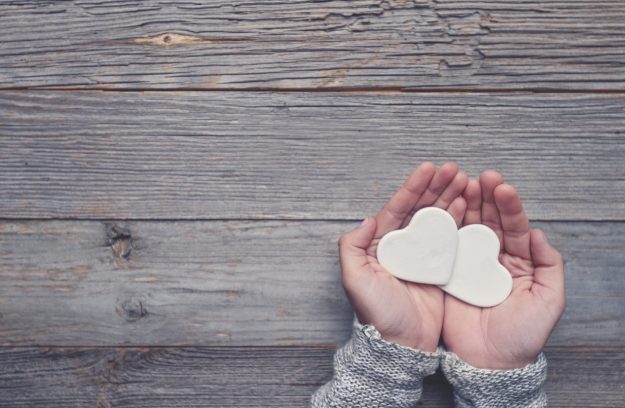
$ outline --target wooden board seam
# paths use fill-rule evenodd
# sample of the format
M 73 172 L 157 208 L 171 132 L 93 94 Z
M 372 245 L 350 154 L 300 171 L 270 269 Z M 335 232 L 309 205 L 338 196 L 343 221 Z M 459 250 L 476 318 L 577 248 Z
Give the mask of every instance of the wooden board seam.
M 137 88 L 127 87 L 123 88 L 101 87 L 86 88 L 82 87 L 62 87 L 30 86 L 28 87 L 0 87 L 0 92 L 20 91 L 27 92 L 31 91 L 46 92 L 136 92 L 140 93 L 177 92 L 210 92 L 251 93 L 255 92 L 292 93 L 315 93 L 330 94 L 334 93 L 351 94 L 397 94 L 430 93 L 509 94 L 529 94 L 533 93 L 546 94 L 621 94 L 625 95 L 625 88 L 597 88 L 593 89 L 573 88 L 500 88 L 445 87 L 433 88 L 376 87 L 327 87 L 323 88 L 313 87 L 276 88 L 272 87 L 227 88 L 191 87 L 179 87 L 171 88 L 165 87 Z

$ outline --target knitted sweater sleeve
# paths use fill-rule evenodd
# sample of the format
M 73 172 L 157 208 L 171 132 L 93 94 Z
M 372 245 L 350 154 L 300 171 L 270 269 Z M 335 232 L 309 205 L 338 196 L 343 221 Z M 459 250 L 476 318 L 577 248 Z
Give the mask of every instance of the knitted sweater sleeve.
M 334 355 L 334 377 L 312 396 L 311 404 L 312 408 L 339 407 L 412 407 L 421 398 L 423 378 L 435 372 L 439 365 L 440 352 L 427 353 L 385 341 L 373 326 L 360 324 L 355 322 L 351 339 Z
M 454 389 L 455 407 L 460 408 L 490 408 L 507 407 L 530 408 L 542 408 L 547 407 L 547 400 L 543 387 L 546 380 L 547 368 L 546 358 L 543 353 L 539 354 L 537 361 L 522 368 L 507 370 L 491 370 L 475 368 L 462 361 L 458 356 L 451 352 L 447 352 L 442 356 L 441 365 L 442 371 Z

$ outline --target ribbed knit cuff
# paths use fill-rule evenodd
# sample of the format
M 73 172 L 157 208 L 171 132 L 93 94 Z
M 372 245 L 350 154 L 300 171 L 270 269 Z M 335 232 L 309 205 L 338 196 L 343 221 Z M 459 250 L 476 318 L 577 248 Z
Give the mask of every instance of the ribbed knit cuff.
M 546 380 L 547 372 L 547 361 L 543 353 L 538 356 L 537 361 L 522 368 L 506 370 L 492 370 L 475 368 L 462 361 L 458 356 L 450 352 L 445 352 L 442 358 L 441 365 L 443 373 L 453 387 L 456 407 L 461 408 L 496 408 L 501 407 L 540 408 L 547 407 L 547 401 L 543 386 Z
M 386 341 L 372 325 L 361 325 L 355 321 L 351 339 L 336 352 L 334 359 L 334 378 L 314 395 L 312 401 L 312 407 L 367 407 L 371 406 L 382 407 L 412 407 L 421 398 L 423 378 L 435 372 L 439 366 L 441 351 L 431 352 L 424 352 Z

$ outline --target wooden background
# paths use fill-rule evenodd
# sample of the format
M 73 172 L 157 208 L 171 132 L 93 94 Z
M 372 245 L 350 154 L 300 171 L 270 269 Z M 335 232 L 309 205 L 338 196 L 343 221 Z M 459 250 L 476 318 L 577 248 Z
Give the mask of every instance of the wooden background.
M 0 2 L 0 401 L 0 407 L 304 407 L 313 391 L 331 377 L 333 351 L 348 338 L 352 313 L 340 286 L 336 240 L 361 218 L 376 211 L 419 162 L 455 160 L 473 177 L 486 167 L 498 168 L 521 192 L 534 225 L 544 228 L 566 258 L 568 308 L 547 346 L 549 368 L 548 392 L 552 407 L 625 407 L 625 1 L 432 0 L 292 1 L 37 1 Z M 423 406 L 451 407 L 450 388 L 439 374 L 427 380 Z

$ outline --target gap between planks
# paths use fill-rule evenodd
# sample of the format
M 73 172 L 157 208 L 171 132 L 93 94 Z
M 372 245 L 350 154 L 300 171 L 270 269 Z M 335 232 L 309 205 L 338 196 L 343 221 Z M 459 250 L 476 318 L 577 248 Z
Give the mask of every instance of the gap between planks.
M 309 88 L 305 87 L 293 88 L 256 87 L 242 88 L 217 88 L 195 87 L 157 88 L 134 88 L 130 87 L 120 88 L 95 87 L 91 88 L 77 87 L 43 87 L 0 87 L 0 92 L 12 92 L 19 91 L 28 92 L 32 91 L 45 92 L 110 92 L 147 93 L 170 92 L 226 92 L 243 93 L 247 92 L 276 93 L 309 93 L 330 94 L 334 93 L 353 94 L 400 94 L 423 93 L 464 93 L 469 94 L 473 93 L 480 94 L 526 94 L 530 93 L 543 94 L 621 94 L 625 95 L 625 88 L 614 89 L 606 88 L 587 89 L 541 88 L 459 88 L 451 87 L 421 88 L 385 87 L 341 87 Z

